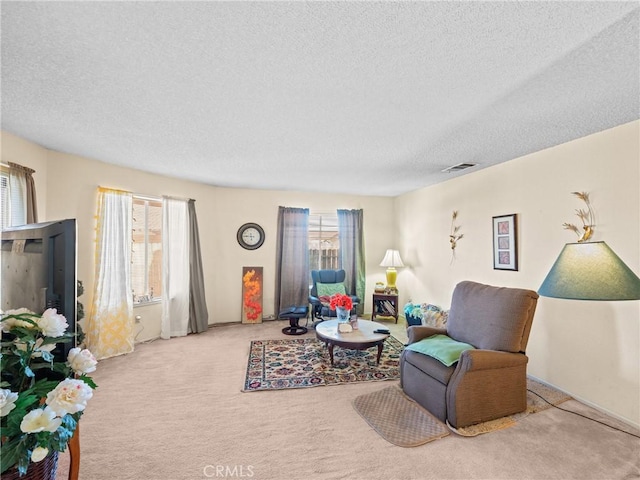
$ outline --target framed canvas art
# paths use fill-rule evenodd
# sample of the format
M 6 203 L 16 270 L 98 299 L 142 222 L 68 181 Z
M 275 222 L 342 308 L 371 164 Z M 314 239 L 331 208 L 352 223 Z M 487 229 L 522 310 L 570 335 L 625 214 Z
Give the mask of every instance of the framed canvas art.
M 509 214 L 511 215 L 493 216 L 493 253 L 494 269 L 518 271 L 517 244 L 517 225 L 516 214 Z
M 263 294 L 262 290 L 263 282 L 263 267 L 243 267 L 242 282 L 242 323 L 262 323 L 263 305 L 262 307 Z

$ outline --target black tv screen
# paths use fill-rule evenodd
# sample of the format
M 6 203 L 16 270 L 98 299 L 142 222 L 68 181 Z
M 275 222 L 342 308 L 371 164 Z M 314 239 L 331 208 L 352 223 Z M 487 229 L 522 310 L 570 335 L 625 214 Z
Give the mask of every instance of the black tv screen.
M 1 279 L 0 306 L 3 311 L 24 307 L 39 314 L 48 308 L 56 308 L 58 313 L 64 315 L 69 326 L 67 331 L 76 334 L 77 289 L 76 266 L 76 223 L 75 218 L 57 221 L 25 225 L 3 229 L 1 236 Z M 63 344 L 64 355 L 75 346 L 73 342 Z

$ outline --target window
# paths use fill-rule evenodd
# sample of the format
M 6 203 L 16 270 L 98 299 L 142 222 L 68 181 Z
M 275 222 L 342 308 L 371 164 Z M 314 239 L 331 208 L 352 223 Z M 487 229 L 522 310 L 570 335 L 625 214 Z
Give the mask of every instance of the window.
M 10 176 L 10 169 L 3 165 L 0 169 L 0 204 L 1 208 L 0 217 L 0 228 L 4 229 L 8 227 L 20 225 L 26 223 L 26 209 L 27 211 L 25 188 L 21 188 L 16 182 L 12 182 Z
M 338 219 L 336 213 L 328 214 L 318 214 L 310 213 L 309 218 L 309 250 L 310 270 L 329 269 L 338 269 L 340 248 L 338 230 Z
M 134 195 L 133 199 L 132 266 L 131 275 L 134 305 L 138 305 L 161 300 L 162 286 L 162 200 L 155 198 L 138 196 Z
M 0 228 L 5 229 L 3 228 L 7 227 L 11 225 L 11 217 L 10 215 L 11 207 L 9 192 L 9 177 L 7 173 L 3 170 L 0 174 L 0 201 L 1 209 Z

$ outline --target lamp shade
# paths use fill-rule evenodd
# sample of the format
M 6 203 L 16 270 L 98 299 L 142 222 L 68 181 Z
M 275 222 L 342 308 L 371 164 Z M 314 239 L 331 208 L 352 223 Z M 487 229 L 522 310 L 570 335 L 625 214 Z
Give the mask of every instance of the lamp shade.
M 572 243 L 566 244 L 537 292 L 543 296 L 567 299 L 614 301 L 616 300 L 640 300 L 640 279 L 610 248 L 605 242 L 587 242 L 583 243 Z
M 384 267 L 404 267 L 403 263 L 398 250 L 388 249 L 380 265 Z

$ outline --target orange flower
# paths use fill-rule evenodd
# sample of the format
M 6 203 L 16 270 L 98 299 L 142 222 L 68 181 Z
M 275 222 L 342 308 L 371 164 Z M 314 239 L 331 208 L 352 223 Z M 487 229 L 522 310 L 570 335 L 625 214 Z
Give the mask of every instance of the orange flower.
M 341 307 L 351 311 L 353 305 L 351 297 L 348 295 L 338 293 L 331 296 L 330 303 L 330 309 L 334 311 L 337 307 Z

